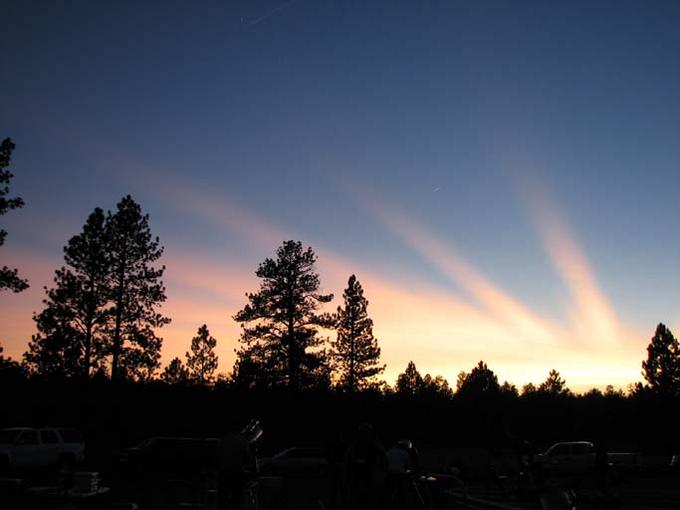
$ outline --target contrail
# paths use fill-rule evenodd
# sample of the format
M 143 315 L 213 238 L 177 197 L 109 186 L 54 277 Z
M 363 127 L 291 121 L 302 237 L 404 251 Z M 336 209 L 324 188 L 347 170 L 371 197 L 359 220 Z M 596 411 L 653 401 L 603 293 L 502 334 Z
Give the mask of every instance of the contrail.
M 266 19 L 279 12 L 283 10 L 293 4 L 299 0 L 289 0 L 289 1 L 272 10 L 249 23 L 248 24 L 249 26 L 253 26 L 258 24 Z

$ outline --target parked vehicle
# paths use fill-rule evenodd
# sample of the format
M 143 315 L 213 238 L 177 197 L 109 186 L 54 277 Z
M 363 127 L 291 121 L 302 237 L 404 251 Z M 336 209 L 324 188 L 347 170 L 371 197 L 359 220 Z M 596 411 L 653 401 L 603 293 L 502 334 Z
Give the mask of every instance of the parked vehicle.
M 259 459 L 259 472 L 263 475 L 292 476 L 323 476 L 328 473 L 329 465 L 329 461 L 323 448 L 303 447 L 294 447 L 285 450 L 272 457 L 264 458 Z
M 593 443 L 585 441 L 576 441 L 574 442 L 561 442 L 553 444 L 545 453 L 537 455 L 535 461 L 537 466 L 556 474 L 570 474 L 581 473 L 596 468 L 597 452 Z M 639 455 L 635 453 L 612 453 L 606 452 L 607 467 L 625 468 L 631 469 L 639 467 Z
M 35 468 L 56 466 L 70 467 L 84 460 L 85 443 L 81 434 L 77 430 L 66 428 L 8 428 L 0 430 L 0 466 L 7 468 Z

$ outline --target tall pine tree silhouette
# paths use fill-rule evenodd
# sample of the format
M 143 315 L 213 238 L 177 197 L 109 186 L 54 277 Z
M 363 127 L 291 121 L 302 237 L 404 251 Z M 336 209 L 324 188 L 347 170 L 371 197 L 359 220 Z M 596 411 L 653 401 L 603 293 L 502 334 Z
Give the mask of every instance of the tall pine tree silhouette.
M 206 324 L 198 328 L 197 335 L 191 340 L 191 351 L 186 353 L 188 375 L 191 381 L 200 385 L 208 385 L 214 383 L 214 374 L 218 366 L 218 358 L 214 351 L 216 344 L 216 339 L 211 336 Z
M 326 314 L 317 314 L 319 306 L 332 300 L 333 294 L 319 294 L 320 280 L 315 268 L 316 256 L 311 248 L 304 249 L 301 242 L 291 240 L 283 243 L 277 250 L 275 259 L 268 258 L 259 265 L 255 275 L 262 279 L 259 292 L 247 294 L 248 304 L 233 317 L 243 325 L 240 341 L 244 346 L 237 354 L 236 376 L 243 373 L 245 367 L 250 378 L 266 380 L 267 385 L 286 384 L 292 391 L 329 382 L 329 375 L 325 352 L 313 349 L 322 347 L 323 339 L 318 336 L 318 327 L 332 327 L 332 318 Z
M 14 175 L 6 169 L 9 165 L 11 160 L 11 156 L 15 146 L 11 139 L 7 138 L 0 144 L 0 215 L 4 215 L 8 211 L 22 207 L 24 203 L 20 197 L 9 198 L 7 196 L 9 192 L 9 183 Z M 19 292 L 29 287 L 27 281 L 19 277 L 17 269 L 11 269 L 4 265 L 0 270 L 0 291 L 5 290 L 11 290 L 14 292 Z M 7 233 L 4 229 L 0 229 L 0 247 L 4 244 Z
M 108 253 L 111 265 L 111 312 L 112 321 L 110 334 L 111 376 L 115 380 L 127 377 L 139 380 L 150 378 L 159 365 L 162 338 L 156 336 L 156 330 L 169 323 L 170 319 L 159 313 L 156 308 L 166 300 L 165 289 L 161 279 L 166 268 L 155 266 L 164 251 L 157 237 L 152 237 L 148 221 L 149 217 L 142 214 L 140 206 L 128 195 L 119 202 L 115 213 L 109 212 L 107 219 Z
M 395 390 L 397 394 L 405 396 L 414 396 L 422 389 L 423 383 L 423 379 L 414 362 L 410 360 L 405 370 L 403 373 L 399 374 L 396 381 Z
M 567 388 L 565 380 L 561 378 L 560 374 L 556 369 L 551 369 L 547 378 L 544 382 L 540 384 L 537 391 L 541 394 L 551 396 L 565 396 L 570 394 L 570 390 Z
M 33 336 L 24 358 L 32 372 L 46 374 L 81 375 L 88 380 L 93 361 L 99 367 L 104 354 L 104 335 L 107 323 L 106 305 L 109 297 L 109 272 L 110 266 L 108 257 L 105 218 L 103 211 L 97 207 L 88 218 L 81 233 L 71 238 L 64 249 L 65 266 L 55 271 L 54 287 L 46 290 L 45 309 L 34 317 L 38 333 Z
M 680 345 L 670 330 L 660 322 L 647 348 L 647 360 L 642 362 L 643 375 L 650 388 L 659 394 L 668 395 L 680 395 Z
M 348 285 L 343 294 L 344 306 L 339 306 L 335 317 L 337 336 L 335 341 L 331 343 L 331 358 L 339 379 L 338 383 L 340 387 L 350 392 L 367 388 L 372 384 L 376 384 L 375 377 L 384 371 L 385 366 L 379 363 L 380 351 L 377 340 L 372 333 L 373 321 L 368 317 L 367 310 L 368 301 L 363 294 L 363 289 L 355 275 L 351 275 L 348 281 Z

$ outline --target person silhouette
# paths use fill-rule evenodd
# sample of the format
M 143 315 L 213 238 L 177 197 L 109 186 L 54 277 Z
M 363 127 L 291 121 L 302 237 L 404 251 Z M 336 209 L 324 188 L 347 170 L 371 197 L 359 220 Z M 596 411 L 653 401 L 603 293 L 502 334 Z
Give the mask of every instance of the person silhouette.
M 365 423 L 359 426 L 355 440 L 348 450 L 346 462 L 347 481 L 346 485 L 347 495 L 346 500 L 349 508 L 364 509 L 382 509 L 382 503 L 385 479 L 387 474 L 387 460 L 384 449 L 376 437 L 372 425 Z
M 256 474 L 256 459 L 250 441 L 250 437 L 246 435 L 248 427 L 241 433 L 228 433 L 220 439 L 219 446 L 218 487 L 218 510 L 232 510 L 241 508 L 247 483 L 250 478 Z

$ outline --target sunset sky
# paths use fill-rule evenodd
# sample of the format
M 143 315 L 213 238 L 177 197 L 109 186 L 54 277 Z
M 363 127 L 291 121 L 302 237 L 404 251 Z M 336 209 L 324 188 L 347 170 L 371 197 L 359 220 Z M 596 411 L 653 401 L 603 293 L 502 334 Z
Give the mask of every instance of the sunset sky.
M 129 192 L 150 215 L 152 229 L 165 247 L 167 302 L 163 309 L 173 320 L 164 330 L 163 362 L 184 353 L 198 327 L 205 322 L 217 340 L 221 372 L 231 371 L 240 328 L 230 317 L 246 303 L 244 293 L 258 289 L 254 269 L 286 239 L 296 239 L 316 249 L 323 290 L 337 294 L 329 309 L 337 307 L 349 275 L 355 273 L 365 289 L 390 384 L 412 359 L 422 373 L 442 374 L 454 385 L 456 374 L 483 359 L 500 377 L 520 385 L 544 380 L 550 368 L 557 368 L 574 390 L 640 380 L 640 364 L 658 321 L 680 330 L 680 1 L 455 1 L 252 0 L 223 2 L 11 2 L 2 7 L 0 106 L 0 139 L 10 135 L 16 143 L 11 191 L 27 205 L 0 218 L 9 235 L 0 251 L 0 264 L 18 268 L 31 284 L 28 292 L 0 294 L 0 342 L 11 357 L 20 358 L 33 331 L 32 313 L 41 309 L 43 290 L 62 261 L 62 248 L 96 206 L 111 210 Z

